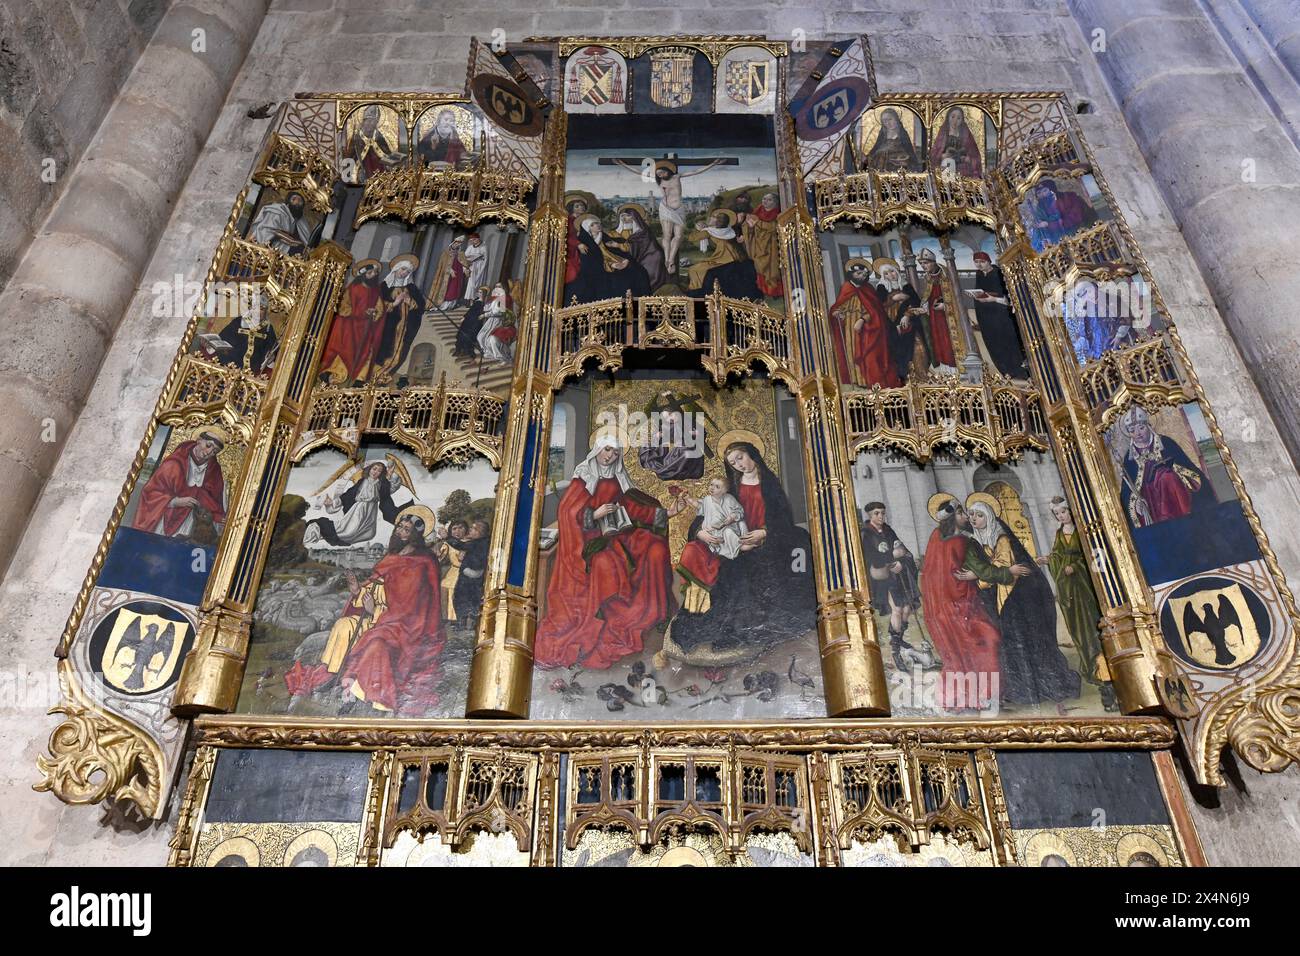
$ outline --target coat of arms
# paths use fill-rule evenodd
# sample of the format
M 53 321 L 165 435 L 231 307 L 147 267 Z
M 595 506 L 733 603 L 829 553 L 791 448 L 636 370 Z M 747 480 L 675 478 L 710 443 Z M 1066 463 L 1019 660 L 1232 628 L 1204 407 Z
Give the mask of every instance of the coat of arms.
M 729 97 L 737 103 L 748 105 L 758 102 L 769 94 L 771 79 L 771 61 L 762 59 L 732 61 L 726 64 L 725 88 Z
M 674 109 L 686 106 L 692 101 L 695 51 L 687 48 L 666 48 L 650 54 L 651 76 L 650 97 L 655 104 L 665 108 Z
M 137 605 L 138 611 L 129 605 L 118 609 L 111 621 L 111 629 L 100 660 L 104 680 L 112 687 L 130 694 L 142 694 L 157 690 L 168 684 L 176 675 L 190 629 L 189 622 L 147 612 L 155 606 L 150 603 Z
M 570 108 L 584 104 L 597 108 L 610 104 L 623 105 L 625 98 L 625 78 L 621 58 L 616 58 L 604 47 L 593 46 L 585 48 L 574 57 L 574 63 L 569 67 L 566 98 Z

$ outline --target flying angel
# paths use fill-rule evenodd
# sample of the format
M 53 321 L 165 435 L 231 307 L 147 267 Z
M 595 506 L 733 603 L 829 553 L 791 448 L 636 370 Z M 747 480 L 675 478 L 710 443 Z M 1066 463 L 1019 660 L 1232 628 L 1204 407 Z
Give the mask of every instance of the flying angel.
M 346 547 L 370 542 L 376 535 L 379 516 L 392 525 L 401 508 L 418 500 L 410 474 L 401 460 L 389 452 L 383 460 L 371 460 L 359 466 L 351 461 L 347 462 L 313 493 L 313 497 L 325 493 L 319 504 L 331 517 L 320 517 L 308 522 L 303 541 L 306 546 Z M 338 495 L 331 494 L 329 490 L 348 472 L 349 488 Z M 412 499 L 399 505 L 393 499 L 400 488 L 406 488 Z

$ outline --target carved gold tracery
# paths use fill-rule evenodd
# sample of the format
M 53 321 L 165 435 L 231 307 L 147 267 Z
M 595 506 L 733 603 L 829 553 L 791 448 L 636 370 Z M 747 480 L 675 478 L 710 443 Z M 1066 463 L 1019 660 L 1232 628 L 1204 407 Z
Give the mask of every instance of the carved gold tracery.
M 479 454 L 499 468 L 506 400 L 491 391 L 445 385 L 445 380 L 433 387 L 383 388 L 370 386 L 355 388 L 324 386 L 314 389 L 304 413 L 305 424 L 292 453 L 292 460 L 299 461 L 310 451 L 327 444 L 355 457 L 364 440 L 382 438 L 413 450 L 427 468 L 439 463 L 462 463 Z
M 480 152 L 480 162 L 468 169 L 409 166 L 382 171 L 367 179 L 354 222 L 357 227 L 368 221 L 391 217 L 412 223 L 427 217 L 437 217 L 468 227 L 487 219 L 497 219 L 523 227 L 528 226 L 529 216 L 527 199 L 535 184 L 530 177 L 488 169 L 485 163 L 486 152 Z
M 939 228 L 946 228 L 968 220 L 991 228 L 995 225 L 994 209 L 983 181 L 966 177 L 938 175 L 932 172 L 915 173 L 867 171 L 843 176 L 819 179 L 813 182 L 814 212 L 821 228 L 828 228 L 841 221 L 877 231 L 903 219 L 916 218 Z
M 702 366 L 719 386 L 732 374 L 745 374 L 755 362 L 762 364 L 772 377 L 795 387 L 802 376 L 793 319 L 761 304 L 725 296 L 716 290 L 703 298 L 656 296 L 614 298 L 549 310 L 554 362 L 551 373 L 556 382 L 580 374 L 586 361 L 596 359 L 602 371 L 621 368 L 626 349 L 680 349 L 698 352 Z

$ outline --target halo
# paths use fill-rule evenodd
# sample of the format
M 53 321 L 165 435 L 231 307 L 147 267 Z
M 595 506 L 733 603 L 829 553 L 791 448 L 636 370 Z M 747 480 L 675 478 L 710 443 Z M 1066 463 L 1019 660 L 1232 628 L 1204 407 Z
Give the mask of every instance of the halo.
M 393 270 L 401 263 L 406 262 L 410 264 L 412 272 L 419 268 L 420 262 L 418 256 L 408 253 L 393 258 L 389 263 L 389 271 Z
M 204 861 L 204 865 L 208 867 L 216 867 L 221 860 L 232 856 L 243 860 L 248 867 L 256 868 L 260 866 L 260 852 L 256 843 L 247 837 L 241 836 L 235 836 L 221 842 L 211 850 Z
M 1045 830 L 1035 834 L 1026 841 L 1024 853 L 1026 865 L 1034 867 L 1043 867 L 1043 858 L 1050 856 L 1057 856 L 1065 860 L 1069 867 L 1077 867 L 1077 859 L 1074 853 L 1057 832 Z
M 655 161 L 654 168 L 657 172 L 660 169 L 666 169 L 671 172 L 674 176 L 678 174 L 678 165 L 676 159 L 668 159 L 666 158 Z
M 230 443 L 229 435 L 226 430 L 218 426 L 212 425 L 207 425 L 202 427 L 194 433 L 196 438 L 200 437 L 206 434 L 214 438 L 220 442 L 223 448 Z
M 847 260 L 844 267 L 846 273 L 858 267 L 868 271 L 872 271 L 872 264 L 865 259 L 860 257 L 854 257 Z
M 599 217 L 592 213 L 585 214 L 575 221 L 575 227 L 579 229 L 584 228 L 586 224 L 593 221 L 603 226 Z
M 648 214 L 646 209 L 639 203 L 625 203 L 617 208 L 616 212 L 621 215 L 625 211 L 630 211 L 634 210 L 640 214 L 643 220 L 648 219 Z
M 359 274 L 362 270 L 373 267 L 383 267 L 378 259 L 372 258 L 366 258 L 354 264 L 353 271 L 354 275 Z
M 932 519 L 938 521 L 939 517 L 938 512 L 940 508 L 949 503 L 957 503 L 957 499 L 953 495 L 943 492 L 939 492 L 932 495 L 929 499 L 927 505 L 927 509 Z
M 400 522 L 403 517 L 409 515 L 420 518 L 425 526 L 425 538 L 433 534 L 436 527 L 436 517 L 433 511 L 428 506 L 420 504 L 409 504 L 401 509 L 396 516 L 393 523 L 394 527 Z
M 734 428 L 720 435 L 717 446 L 725 462 L 726 449 L 735 441 L 744 441 L 753 445 L 766 460 L 768 452 L 765 441 L 757 433 L 751 430 L 742 428 Z
M 581 202 L 590 208 L 591 202 L 584 194 L 574 192 L 566 194 L 563 199 L 563 204 L 566 209 L 574 202 Z
M 974 502 L 981 502 L 989 506 L 996 518 L 1001 518 L 1001 504 L 995 497 L 985 492 L 972 492 L 965 498 L 965 506 L 968 511 Z
M 1133 856 L 1140 852 L 1149 854 L 1160 867 L 1170 866 L 1167 850 L 1155 840 L 1146 834 L 1139 832 L 1130 832 L 1119 839 L 1115 850 L 1117 866 L 1127 867 Z
M 305 849 L 313 847 L 322 851 L 327 858 L 327 866 L 333 867 L 337 864 L 338 848 L 337 843 L 331 835 L 322 830 L 314 829 L 302 833 L 287 845 L 283 858 L 282 865 L 286 867 L 293 866 L 296 855 Z
M 712 210 L 707 214 L 709 218 L 718 215 L 723 216 L 726 220 L 727 227 L 734 227 L 736 220 L 736 215 L 734 211 L 723 208 Z
M 872 271 L 879 275 L 881 274 L 881 270 L 886 266 L 890 266 L 898 270 L 898 264 L 896 260 L 891 257 L 878 257 L 872 261 Z
M 654 865 L 658 867 L 698 867 L 702 868 L 712 866 L 711 861 L 699 850 L 693 847 L 685 846 L 679 846 L 668 850 Z

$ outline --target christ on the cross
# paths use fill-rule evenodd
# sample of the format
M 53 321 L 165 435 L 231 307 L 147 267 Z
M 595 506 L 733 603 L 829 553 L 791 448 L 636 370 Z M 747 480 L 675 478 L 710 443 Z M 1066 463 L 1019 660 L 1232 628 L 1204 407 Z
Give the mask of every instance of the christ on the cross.
M 679 158 L 674 154 L 666 154 L 663 158 L 655 160 L 638 158 L 602 157 L 597 160 L 600 165 L 616 165 L 643 177 L 653 167 L 654 182 L 658 190 L 658 215 L 662 231 L 662 241 L 668 273 L 673 277 L 677 276 L 678 264 L 677 257 L 685 231 L 685 214 L 682 179 L 700 174 L 721 165 L 739 165 L 739 160 L 734 157 Z M 681 167 L 700 167 L 683 173 Z

